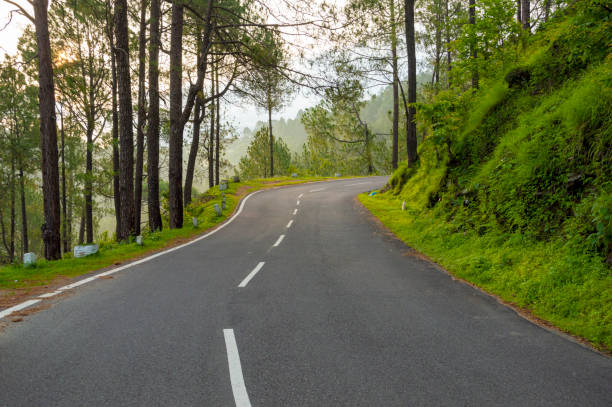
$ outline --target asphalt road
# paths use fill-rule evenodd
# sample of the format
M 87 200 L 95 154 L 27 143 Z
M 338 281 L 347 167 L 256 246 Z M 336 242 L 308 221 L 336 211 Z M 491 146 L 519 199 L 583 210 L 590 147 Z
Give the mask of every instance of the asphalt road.
M 382 186 L 386 177 L 309 184 L 264 191 L 251 196 L 231 223 L 205 239 L 114 274 L 112 279 L 97 279 L 62 296 L 43 300 L 52 306 L 6 327 L 0 335 L 0 406 L 474 406 L 612 406 L 612 360 L 525 320 L 491 298 L 451 278 L 436 267 L 408 254 L 405 246 L 382 231 L 353 198 L 360 192 Z

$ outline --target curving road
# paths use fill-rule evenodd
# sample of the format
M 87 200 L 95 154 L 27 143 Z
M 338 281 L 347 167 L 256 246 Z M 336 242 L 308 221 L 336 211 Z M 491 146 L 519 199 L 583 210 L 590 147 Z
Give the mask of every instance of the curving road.
M 491 298 L 451 278 L 434 266 L 407 254 L 406 247 L 380 229 L 354 199 L 357 193 L 382 186 L 387 178 L 381 177 L 299 185 L 252 194 L 234 221 L 202 240 L 112 274 L 112 280 L 99 278 L 70 290 L 70 294 L 41 300 L 53 305 L 0 332 L 0 406 L 467 406 L 612 406 L 612 360 L 526 321 Z

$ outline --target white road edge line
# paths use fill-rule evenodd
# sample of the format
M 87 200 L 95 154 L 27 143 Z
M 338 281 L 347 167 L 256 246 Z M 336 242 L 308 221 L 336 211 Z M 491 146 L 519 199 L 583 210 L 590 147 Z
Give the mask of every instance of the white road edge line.
M 297 207 L 296 209 L 294 209 L 293 215 L 296 215 L 298 211 Z
M 50 298 L 56 295 L 61 294 L 61 291 L 54 291 L 56 292 L 51 292 L 43 294 L 37 297 L 40 298 L 45 299 Z
M 286 235 L 281 235 L 273 246 L 274 247 L 276 247 L 280 245 L 280 244 L 283 240 L 285 236 Z
M 238 287 L 242 288 L 246 287 L 246 286 L 255 275 L 261 270 L 265 263 L 266 262 L 259 262 L 258 264 L 247 276 L 239 285 Z
M 251 407 L 251 405 L 244 381 L 241 364 L 236 341 L 233 329 L 225 329 L 223 330 L 226 347 L 228 362 L 231 383 L 236 407 Z
M 310 193 L 319 192 L 324 190 L 327 188 L 317 188 L 319 189 L 314 189 L 309 191 Z
M 359 185 L 370 184 L 370 182 L 358 182 L 360 183 L 356 183 L 345 185 L 345 187 L 354 186 Z
M 290 228 L 292 225 L 294 221 L 292 220 L 290 220 L 288 224 L 287 223 L 286 228 Z
M 193 244 L 210 236 L 216 233 L 234 221 L 241 213 L 247 200 L 254 195 L 264 190 L 258 190 L 246 196 L 242 201 L 237 212 L 233 216 L 213 230 L 201 236 L 181 245 L 165 250 L 144 258 L 99 274 L 86 278 L 75 283 L 58 288 L 56 291 L 63 291 L 71 289 L 92 281 L 100 277 L 107 276 L 143 263 L 147 262 L 156 258 L 175 251 Z M 12 313 L 28 307 L 37 303 L 40 302 L 40 298 L 36 300 L 29 300 L 7 309 L 0 311 L 0 319 L 4 318 Z
M 8 308 L 0 312 L 0 319 L 10 315 L 15 312 L 19 311 L 26 308 L 38 303 L 42 300 L 39 299 L 32 299 L 34 300 L 29 300 L 21 303 L 10 308 Z

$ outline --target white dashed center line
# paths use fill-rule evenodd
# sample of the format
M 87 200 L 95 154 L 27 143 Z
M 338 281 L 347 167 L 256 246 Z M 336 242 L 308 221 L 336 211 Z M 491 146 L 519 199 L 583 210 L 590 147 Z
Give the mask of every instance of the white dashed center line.
M 265 262 L 260 262 L 239 285 L 238 287 L 242 288 L 246 287 L 246 286 L 250 281 L 262 268 L 264 266 Z
M 286 235 L 281 235 L 278 239 L 273 246 L 274 247 L 275 247 L 279 246 L 281 242 L 282 242 L 285 236 Z
M 286 228 L 290 228 L 293 223 L 293 220 L 290 220 L 288 224 L 287 223 Z
M 241 364 L 236 341 L 233 329 L 224 329 L 223 332 L 226 346 L 229 370 L 232 389 L 235 401 L 236 407 L 251 407 L 251 405 L 244 381 Z
M 298 209 L 294 209 L 293 215 L 296 215 L 298 211 Z

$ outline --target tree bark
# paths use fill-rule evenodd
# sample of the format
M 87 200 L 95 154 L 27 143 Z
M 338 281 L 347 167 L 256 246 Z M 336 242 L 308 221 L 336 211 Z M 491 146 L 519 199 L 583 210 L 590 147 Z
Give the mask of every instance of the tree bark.
M 371 149 L 371 139 L 369 130 L 367 125 L 366 123 L 364 132 L 365 140 L 365 144 L 366 156 L 368 167 L 367 172 L 368 170 L 368 175 L 372 175 L 374 171 L 373 168 L 372 156 Z
M 449 9 L 449 0 L 445 0 L 445 28 L 446 42 L 447 64 L 447 88 L 450 89 L 451 85 L 451 73 L 452 69 L 451 50 L 450 30 Z
M 2 238 L 2 242 L 7 254 L 11 251 L 10 250 L 7 240 L 6 233 L 6 226 L 5 228 L 3 213 L 2 208 L 0 208 L 0 229 Z
M 127 0 L 116 0 L 115 5 L 115 28 L 116 46 L 114 50 L 116 60 L 118 93 L 119 99 L 120 149 L 120 171 L 119 178 L 121 209 L 121 228 L 117 240 L 126 242 L 134 232 L 134 187 L 133 130 L 132 126 L 133 114 L 131 92 L 130 67 L 129 60 L 129 44 L 127 10 Z
M 11 263 L 14 261 L 15 253 L 15 240 L 16 218 L 15 197 L 16 193 L 15 188 L 15 160 L 14 153 L 12 150 L 11 155 L 11 172 L 9 180 L 10 184 L 10 234 L 9 255 L 9 259 Z
M 521 5 L 523 0 L 516 0 L 517 6 L 517 22 L 520 24 L 522 24 L 522 16 Z
M 393 82 L 392 88 L 393 92 L 393 105 L 392 128 L 392 166 L 393 170 L 398 169 L 399 149 L 399 93 L 398 84 L 399 80 L 398 67 L 397 44 L 397 34 L 395 8 L 395 0 L 390 0 L 391 28 L 391 42 L 392 60 Z
M 145 88 L 146 56 L 146 11 L 148 0 L 141 0 L 140 5 L 139 48 L 138 106 L 137 125 L 136 158 L 134 194 L 135 218 L 135 234 L 139 236 L 141 225 L 142 189 L 142 185 L 144 158 L 144 137 L 145 139 L 144 129 L 146 118 L 146 99 Z
M 194 178 L 195 167 L 199 146 L 200 132 L 201 124 L 204 117 L 204 108 L 202 104 L 202 97 L 197 96 L 194 109 L 192 139 L 188 160 L 183 193 L 184 193 L 184 202 L 185 206 L 191 203 L 192 197 L 193 178 Z M 197 32 L 197 43 L 200 44 L 202 40 L 201 36 L 201 32 Z M 197 65 L 200 66 L 201 60 L 200 61 L 201 56 L 198 52 L 197 61 Z
M 416 109 L 413 104 L 416 103 L 417 92 L 416 73 L 416 59 L 415 40 L 414 17 L 414 0 L 404 0 L 405 12 L 405 26 L 408 62 L 408 105 L 408 112 L 406 120 L 406 138 L 408 162 L 409 167 L 415 165 L 418 157 L 417 152 L 417 134 L 415 118 L 416 113 Z
M 19 174 L 20 178 L 21 205 L 22 225 L 22 258 L 25 253 L 29 252 L 29 243 L 28 237 L 27 218 L 26 203 L 25 190 L 25 185 L 23 169 L 23 165 L 20 164 Z
M 190 204 L 192 199 L 192 190 L 195 167 L 198 152 L 201 124 L 204 114 L 204 110 L 202 106 L 201 98 L 198 97 L 195 104 L 194 111 L 193 132 L 185 179 L 184 198 L 185 205 Z
M 215 146 L 215 185 L 219 185 L 220 181 L 220 120 L 221 96 L 216 99 L 216 115 L 215 138 L 216 139 Z M 216 89 L 219 93 L 219 84 L 218 65 L 215 70 L 215 77 Z
M 441 8 L 438 1 L 436 1 L 436 18 L 435 41 L 435 70 L 434 68 L 435 76 L 435 85 L 440 85 L 439 84 L 440 72 L 440 68 L 442 57 L 442 15 Z M 438 87 L 436 86 L 435 93 L 437 93 Z
M 48 2 L 44 0 L 34 0 L 33 2 L 38 60 L 39 82 L 39 102 L 42 168 L 44 216 L 45 220 L 43 239 L 45 246 L 45 257 L 49 260 L 61 259 L 60 218 L 59 177 L 57 136 L 55 112 L 55 97 L 47 11 Z
M 521 0 L 521 20 L 524 31 L 525 29 L 528 33 L 530 30 L 530 0 Z
M 269 134 L 269 138 L 270 160 L 270 177 L 274 177 L 274 140 L 272 124 L 272 113 L 271 96 L 268 92 L 268 114 Z
M 214 161 L 215 129 L 216 115 L 215 102 L 216 101 L 212 100 L 211 105 L 210 133 L 208 147 L 208 166 L 209 184 L 209 188 L 212 188 L 214 185 Z M 215 95 L 215 85 L 214 80 L 211 79 L 211 95 Z
M 470 44 L 470 52 L 472 60 L 472 86 L 473 90 L 477 90 L 479 87 L 479 75 L 477 67 L 475 66 L 477 57 L 477 50 L 476 37 L 472 37 Z M 469 7 L 468 11 L 469 19 L 469 24 L 475 25 L 476 20 L 475 7 L 476 9 L 475 0 L 469 0 Z
M 183 126 L 181 125 L 182 107 L 182 44 L 184 13 L 184 7 L 180 1 L 172 1 L 172 8 L 171 38 L 170 61 L 170 128 L 169 151 L 169 226 L 171 229 L 176 228 L 182 228 L 183 224 L 182 178 L 182 160 Z
M 86 237 L 86 244 L 93 244 L 93 146 L 93 128 L 94 124 L 91 115 L 88 119 L 86 137 L 87 141 L 86 160 L 85 194 L 85 215 Z
M 159 52 L 161 40 L 160 33 L 160 23 L 161 17 L 160 4 L 160 0 L 151 0 L 150 31 L 149 70 L 149 106 L 148 113 L 149 117 L 147 133 L 147 146 L 148 158 L 147 156 L 148 207 L 149 227 L 151 231 L 162 230 L 162 223 L 159 196 L 159 135 L 160 129 L 159 106 Z
M 120 179 L 119 180 L 120 168 L 119 143 L 119 124 L 118 101 L 116 58 L 114 51 L 111 54 L 111 69 L 112 91 L 112 150 L 113 172 L 113 192 L 116 224 L 115 227 L 115 233 L 117 240 L 121 234 L 121 219 L 122 221 L 121 210 Z M 109 21 L 109 31 L 108 33 L 111 50 L 115 50 L 114 39 L 114 35 L 112 25 L 112 21 Z
M 68 204 L 67 223 L 67 240 L 68 244 L 66 252 L 72 251 L 71 250 L 72 239 L 73 215 L 73 209 L 74 203 L 72 199 L 69 199 L 67 203 Z M 74 180 L 73 176 L 69 176 L 69 185 L 73 185 L 74 184 Z
M 62 230 L 63 252 L 65 253 L 70 251 L 68 240 L 67 210 L 66 180 L 65 152 L 65 136 L 63 120 L 63 106 L 60 112 L 60 124 L 61 146 L 61 153 L 62 191 Z
M 79 229 L 78 244 L 81 245 L 84 243 L 85 227 L 85 220 L 86 210 L 84 205 L 83 210 L 81 217 L 81 220 Z

